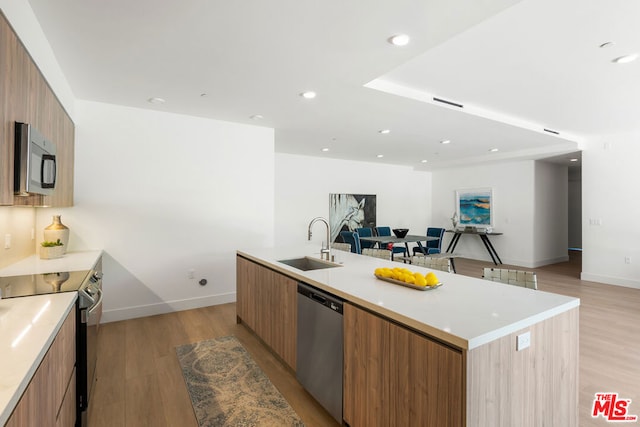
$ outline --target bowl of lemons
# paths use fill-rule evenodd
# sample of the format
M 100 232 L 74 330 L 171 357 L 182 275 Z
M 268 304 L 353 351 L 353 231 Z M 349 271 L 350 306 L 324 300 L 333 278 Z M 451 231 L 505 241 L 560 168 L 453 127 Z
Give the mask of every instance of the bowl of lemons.
M 420 290 L 432 290 L 443 285 L 433 271 L 425 274 L 418 272 L 413 272 L 407 268 L 399 267 L 389 268 L 388 266 L 374 269 L 374 275 L 379 279 L 392 283 Z

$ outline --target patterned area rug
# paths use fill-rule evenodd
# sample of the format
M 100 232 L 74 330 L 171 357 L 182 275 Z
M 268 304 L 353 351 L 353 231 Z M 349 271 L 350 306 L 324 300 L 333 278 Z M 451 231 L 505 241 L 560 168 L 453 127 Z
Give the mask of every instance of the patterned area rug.
M 255 426 L 291 426 L 300 427 L 304 425 L 298 416 L 237 339 L 233 335 L 175 347 L 199 426 L 240 426 L 244 427 Z

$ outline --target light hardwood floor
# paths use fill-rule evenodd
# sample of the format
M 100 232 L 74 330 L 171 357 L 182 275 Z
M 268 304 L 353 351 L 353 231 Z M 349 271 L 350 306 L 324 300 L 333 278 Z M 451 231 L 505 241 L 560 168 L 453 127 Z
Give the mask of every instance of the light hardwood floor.
M 175 346 L 221 336 L 235 335 L 308 426 L 336 426 L 335 422 L 309 395 L 297 382 L 293 373 L 282 365 L 245 326 L 236 324 L 235 303 L 106 324 L 102 326 L 99 345 L 98 380 L 92 400 L 90 426 L 197 426 L 175 353 Z M 579 280 L 581 258 L 579 253 L 572 252 L 571 261 L 536 269 L 539 289 L 580 298 L 580 427 L 611 425 L 601 418 L 591 418 L 591 408 L 595 392 L 617 392 L 621 398 L 632 399 L 629 413 L 640 416 L 640 290 L 606 285 Z M 491 263 L 457 258 L 456 267 L 458 273 L 480 278 L 484 267 L 491 267 Z

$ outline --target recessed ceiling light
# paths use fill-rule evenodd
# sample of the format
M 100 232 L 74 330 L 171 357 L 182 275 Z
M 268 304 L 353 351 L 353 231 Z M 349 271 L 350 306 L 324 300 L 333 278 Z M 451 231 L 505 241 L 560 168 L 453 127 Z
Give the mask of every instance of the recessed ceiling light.
M 165 99 L 157 97 L 153 97 L 146 100 L 150 103 L 155 104 L 162 104 L 166 102 Z
M 497 152 L 500 150 L 497 148 L 492 148 L 488 151 L 493 152 Z
M 316 92 L 310 91 L 305 91 L 300 94 L 300 96 L 306 99 L 312 99 L 316 97 Z
M 405 46 L 409 43 L 410 39 L 409 35 L 403 34 L 399 34 L 393 36 L 388 39 L 389 43 L 390 43 L 396 46 Z
M 264 118 L 262 115 L 258 114 L 255 114 L 250 116 L 250 119 L 255 120 L 260 120 Z
M 443 144 L 449 144 L 452 142 L 449 140 L 441 140 L 440 143 Z
M 422 163 L 426 163 L 429 161 L 425 159 L 420 162 Z
M 383 154 L 379 154 L 378 153 L 377 158 L 382 158 L 385 156 Z
M 638 58 L 638 54 L 632 54 L 626 55 L 613 59 L 612 62 L 617 63 L 623 64 L 624 63 L 629 63 L 634 61 Z
M 574 158 L 572 158 L 568 161 L 572 162 L 576 162 L 580 159 Z
M 323 152 L 327 152 L 331 149 L 327 148 L 322 148 L 321 151 Z
M 389 134 L 390 132 L 390 130 L 388 129 L 384 129 L 377 131 L 381 134 Z
M 603 43 L 600 46 L 599 44 L 599 48 L 606 48 L 611 47 L 616 44 L 615 43 L 611 41 L 610 41 Z

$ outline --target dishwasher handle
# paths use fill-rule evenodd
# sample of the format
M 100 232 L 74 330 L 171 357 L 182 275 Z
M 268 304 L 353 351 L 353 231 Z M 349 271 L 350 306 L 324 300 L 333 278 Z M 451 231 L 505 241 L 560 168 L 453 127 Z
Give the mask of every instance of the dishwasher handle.
M 311 299 L 312 299 L 324 305 L 328 304 L 327 303 L 327 298 L 326 298 L 323 296 L 314 292 L 313 291 L 310 295 Z
M 336 296 L 325 292 L 305 283 L 299 282 L 298 285 L 298 293 L 303 296 L 340 314 L 343 314 L 343 300 Z

